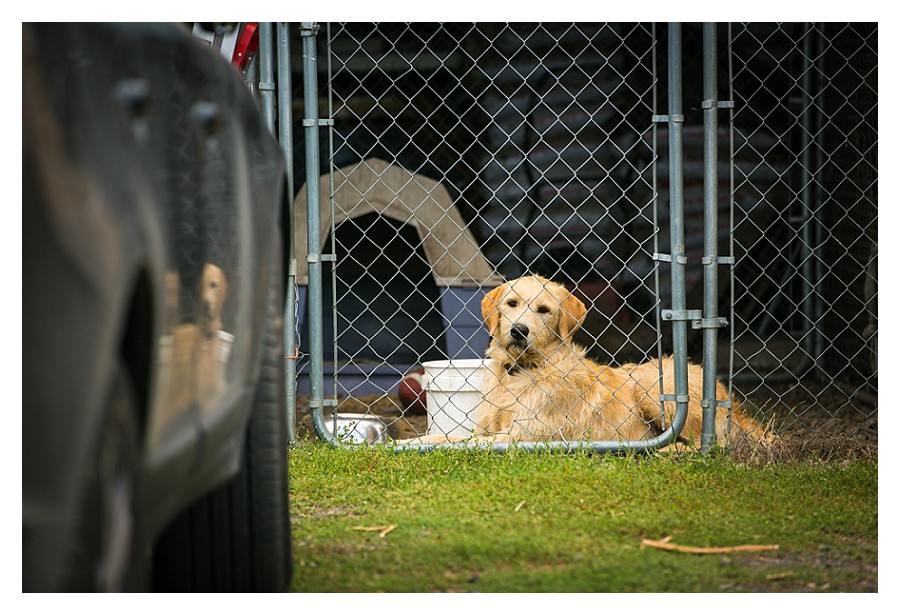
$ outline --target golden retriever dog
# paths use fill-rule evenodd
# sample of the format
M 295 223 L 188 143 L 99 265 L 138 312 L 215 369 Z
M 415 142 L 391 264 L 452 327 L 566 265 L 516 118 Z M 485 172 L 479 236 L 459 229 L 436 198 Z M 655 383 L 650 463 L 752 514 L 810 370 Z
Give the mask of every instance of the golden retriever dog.
M 584 348 L 574 343 L 572 337 L 584 320 L 586 309 L 583 303 L 563 286 L 539 276 L 527 276 L 503 284 L 489 292 L 481 302 L 482 314 L 491 336 L 487 356 L 490 367 L 481 387 L 483 398 L 476 410 L 476 426 L 472 439 L 479 441 L 603 440 L 608 441 L 639 440 L 658 435 L 675 419 L 675 401 L 664 402 L 665 424 L 661 416 L 659 363 L 654 360 L 641 364 L 629 364 L 618 367 L 602 365 L 586 357 Z M 720 406 L 716 410 L 715 428 L 718 444 L 734 444 L 744 437 L 752 441 L 769 441 L 773 438 L 759 423 L 744 414 L 735 401 L 731 414 L 731 425 L 727 430 L 728 410 Z M 689 402 L 686 422 L 679 436 L 679 443 L 690 443 L 699 448 L 702 429 L 702 369 L 695 365 L 688 365 Z M 662 393 L 674 396 L 674 362 L 670 356 L 662 359 Z M 467 439 L 429 434 L 407 442 L 436 443 Z M 717 381 L 716 400 L 728 400 L 727 388 Z
M 506 283 L 489 292 L 482 301 L 482 313 L 491 336 L 487 356 L 493 365 L 483 385 L 484 398 L 477 410 L 476 435 L 508 441 L 561 440 L 638 440 L 657 435 L 663 431 L 660 406 L 659 364 L 655 361 L 618 367 L 601 365 L 586 357 L 584 348 L 572 342 L 573 334 L 583 322 L 586 312 L 584 304 L 563 286 L 538 276 L 527 276 Z M 699 446 L 702 427 L 702 370 L 698 365 L 688 365 L 689 402 L 687 419 L 679 440 Z M 728 440 L 731 445 L 743 436 L 756 440 L 770 438 L 760 424 L 748 417 L 734 403 Z M 674 366 L 671 356 L 662 359 L 663 394 L 674 395 Z M 716 411 L 715 429 L 718 442 L 725 443 L 728 410 L 719 406 Z M 665 401 L 665 426 L 671 425 L 675 414 L 675 401 Z M 716 399 L 728 400 L 727 389 L 717 381 Z

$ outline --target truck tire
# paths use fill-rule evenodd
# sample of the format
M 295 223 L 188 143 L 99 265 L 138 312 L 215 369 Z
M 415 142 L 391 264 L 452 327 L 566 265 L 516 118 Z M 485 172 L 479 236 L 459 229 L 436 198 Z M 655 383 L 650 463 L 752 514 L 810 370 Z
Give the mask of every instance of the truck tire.
M 260 355 L 261 364 L 239 472 L 228 483 L 205 496 L 177 518 L 157 543 L 153 553 L 154 590 L 174 592 L 279 592 L 287 588 L 292 570 L 287 467 L 288 441 L 283 359 L 283 304 L 284 296 L 280 249 L 276 249 L 271 270 L 266 310 L 266 330 Z
M 67 561 L 62 590 L 66 592 L 100 591 L 115 592 L 144 590 L 146 568 L 140 526 L 139 502 L 138 441 L 134 395 L 124 368 L 119 367 L 115 373 L 95 445 L 82 488 L 75 540 Z

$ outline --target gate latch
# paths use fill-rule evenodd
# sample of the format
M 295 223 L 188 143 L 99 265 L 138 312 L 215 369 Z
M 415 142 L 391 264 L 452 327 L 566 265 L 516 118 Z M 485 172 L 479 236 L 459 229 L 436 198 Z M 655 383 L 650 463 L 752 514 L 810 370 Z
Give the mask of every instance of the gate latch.
M 661 311 L 661 318 L 666 321 L 696 321 L 702 319 L 702 314 L 701 310 L 677 310 L 665 309 Z

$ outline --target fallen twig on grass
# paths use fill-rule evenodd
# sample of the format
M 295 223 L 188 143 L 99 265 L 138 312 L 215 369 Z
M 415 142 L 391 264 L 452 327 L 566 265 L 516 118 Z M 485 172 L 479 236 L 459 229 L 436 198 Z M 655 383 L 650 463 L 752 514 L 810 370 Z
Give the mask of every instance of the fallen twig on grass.
M 379 532 L 379 537 L 383 537 L 396 528 L 396 525 L 392 524 L 387 526 L 355 526 L 351 529 L 358 531 L 368 531 L 370 532 L 375 531 Z
M 670 542 L 672 537 L 668 536 L 660 540 L 643 539 L 641 543 L 641 547 L 650 547 L 659 549 L 684 553 L 697 554 L 722 554 L 738 552 L 753 552 L 777 550 L 780 545 L 740 545 L 728 547 L 697 547 L 678 545 Z

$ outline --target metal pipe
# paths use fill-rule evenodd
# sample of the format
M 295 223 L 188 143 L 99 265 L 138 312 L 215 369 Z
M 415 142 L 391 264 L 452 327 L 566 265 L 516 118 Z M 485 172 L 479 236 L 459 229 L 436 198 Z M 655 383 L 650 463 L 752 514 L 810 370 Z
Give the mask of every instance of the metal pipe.
M 728 65 L 727 75 L 728 91 L 728 100 L 732 102 L 729 112 L 729 149 L 728 153 L 729 169 L 729 222 L 728 253 L 730 259 L 729 272 L 729 332 L 727 386 L 727 399 L 732 401 L 734 385 L 735 309 L 735 232 L 735 183 L 734 179 L 735 171 L 734 124 L 735 113 L 733 104 L 734 99 L 733 40 L 733 33 L 731 21 L 727 26 L 727 50 L 726 54 Z M 731 426 L 731 408 L 728 415 L 729 420 L 726 424 L 726 441 L 730 440 Z
M 264 120 L 272 133 L 275 134 L 275 76 L 272 25 L 267 22 L 261 22 L 259 26 L 259 40 L 260 80 L 258 87 L 261 105 L 261 110 Z
M 675 423 L 686 418 L 688 405 L 687 348 L 687 320 L 685 274 L 686 257 L 685 253 L 683 211 L 684 206 L 683 183 L 683 122 L 682 89 L 682 31 L 680 23 L 669 23 L 668 28 L 668 91 L 669 113 L 668 117 L 669 147 L 669 175 L 670 219 L 673 351 L 676 414 Z
M 314 428 L 319 438 L 333 444 L 338 442 L 324 424 L 323 316 L 322 253 L 320 231 L 319 133 L 316 36 L 319 26 L 313 22 L 302 22 L 300 26 L 302 39 L 304 112 L 303 122 L 305 142 L 305 155 L 307 210 L 308 316 L 309 366 L 309 405 Z
M 288 257 L 287 285 L 284 309 L 284 344 L 288 354 L 285 358 L 285 364 L 287 415 L 289 440 L 293 442 L 296 438 L 296 354 L 293 349 L 297 348 L 296 339 L 296 259 L 294 251 L 293 206 L 294 199 L 292 101 L 290 35 L 287 23 L 279 22 L 277 26 L 277 66 L 278 120 L 279 140 L 284 155 L 287 172 L 287 193 L 289 200 L 289 212 L 287 217 Z
M 293 174 L 293 130 L 292 121 L 293 117 L 292 108 L 293 99 L 292 90 L 291 56 L 290 47 L 290 31 L 287 23 L 279 22 L 277 26 L 278 109 L 279 136 L 288 170 L 288 193 L 292 202 L 294 197 Z
M 526 441 L 510 442 L 484 441 L 450 442 L 438 444 L 423 444 L 407 443 L 393 446 L 394 451 L 417 451 L 422 453 L 440 449 L 453 448 L 491 450 L 495 452 L 506 452 L 512 449 L 531 451 L 560 451 L 571 452 L 583 450 L 601 453 L 622 453 L 630 451 L 641 453 L 648 453 L 654 451 L 675 441 L 683 428 L 687 417 L 686 403 L 683 411 L 677 411 L 672 423 L 664 432 L 648 440 L 598 441 L 577 440 L 569 441 Z
M 703 366 L 701 454 L 706 454 L 716 443 L 715 416 L 717 408 L 716 389 L 717 367 L 718 283 L 718 99 L 716 34 L 717 28 L 715 23 L 707 22 L 703 24 L 703 99 L 702 103 L 704 120 L 704 248 L 703 267 L 704 271 L 703 338 Z

